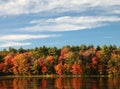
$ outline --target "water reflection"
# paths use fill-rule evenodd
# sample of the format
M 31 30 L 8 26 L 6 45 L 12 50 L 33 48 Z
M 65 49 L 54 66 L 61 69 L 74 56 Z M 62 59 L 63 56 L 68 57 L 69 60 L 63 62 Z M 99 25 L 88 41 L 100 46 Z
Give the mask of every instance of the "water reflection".
M 4 78 L 0 78 L 0 89 L 120 89 L 120 79 L 118 78 L 6 78 L 8 79 Z

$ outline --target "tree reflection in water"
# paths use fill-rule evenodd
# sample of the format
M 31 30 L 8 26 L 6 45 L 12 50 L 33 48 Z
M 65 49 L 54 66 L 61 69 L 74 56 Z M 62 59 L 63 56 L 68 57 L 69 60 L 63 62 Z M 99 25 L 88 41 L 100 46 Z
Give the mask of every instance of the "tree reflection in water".
M 82 77 L 78 78 L 74 77 L 75 78 L 64 78 L 61 77 L 57 78 L 0 78 L 0 89 L 120 89 L 120 79 L 118 78 L 80 78 Z

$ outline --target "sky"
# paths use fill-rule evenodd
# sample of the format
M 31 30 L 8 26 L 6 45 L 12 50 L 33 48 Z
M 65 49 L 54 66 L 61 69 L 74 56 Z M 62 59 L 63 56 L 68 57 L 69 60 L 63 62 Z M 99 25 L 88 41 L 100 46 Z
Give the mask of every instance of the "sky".
M 95 46 L 99 45 L 101 46 L 105 44 L 108 45 L 114 45 L 120 46 L 120 0 L 0 0 L 0 49 L 9 48 L 9 47 L 18 48 L 22 47 L 25 48 L 33 48 L 45 45 L 46 46 L 51 47 L 55 46 L 57 47 L 61 47 L 67 45 L 80 45 L 82 44 L 89 45 L 93 44 Z

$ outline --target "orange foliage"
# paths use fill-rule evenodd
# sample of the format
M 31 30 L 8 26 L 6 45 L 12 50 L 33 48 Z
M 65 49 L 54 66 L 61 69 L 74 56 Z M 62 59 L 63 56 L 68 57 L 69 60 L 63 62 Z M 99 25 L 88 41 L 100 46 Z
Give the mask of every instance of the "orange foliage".
M 8 55 L 4 57 L 4 61 L 5 65 L 12 67 L 13 65 L 13 59 L 15 55 L 11 53 L 8 54 Z
M 47 56 L 46 60 L 48 61 L 52 61 L 53 60 L 53 56 Z
M 72 52 L 67 52 L 69 53 L 64 54 L 64 59 L 69 58 L 72 56 Z
M 65 68 L 69 69 L 71 67 L 69 65 L 65 63 L 64 66 Z
M 19 54 L 15 56 L 13 60 L 14 67 L 15 65 L 16 67 L 24 64 L 25 60 L 24 62 L 24 58 L 23 54 Z
M 14 74 L 24 74 L 28 73 L 27 70 L 28 72 L 29 65 L 32 61 L 32 59 L 30 55 L 28 54 L 30 53 L 25 53 L 21 54 L 17 54 L 13 59 L 13 63 L 14 65 L 12 69 L 13 69 Z
M 72 68 L 71 72 L 76 75 L 79 74 L 83 73 L 82 72 L 82 69 L 80 65 L 75 62 L 74 63 L 72 66 Z
M 61 51 L 60 61 L 62 59 L 70 58 L 72 54 L 72 53 L 69 48 L 63 48 Z
M 61 56 L 65 56 L 63 55 L 69 52 L 69 48 L 63 48 L 61 51 Z
M 60 64 L 56 65 L 55 69 L 57 74 L 62 75 L 62 63 L 58 63 Z
M 53 56 L 47 56 L 46 61 L 50 63 L 52 66 L 53 62 Z

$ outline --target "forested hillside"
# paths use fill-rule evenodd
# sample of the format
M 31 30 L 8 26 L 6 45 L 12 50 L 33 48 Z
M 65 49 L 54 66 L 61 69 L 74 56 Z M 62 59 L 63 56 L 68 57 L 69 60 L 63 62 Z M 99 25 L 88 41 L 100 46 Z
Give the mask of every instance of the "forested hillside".
M 85 75 L 83 74 L 88 75 L 120 75 L 120 47 L 116 47 L 115 45 L 111 45 L 107 46 L 108 45 L 103 45 L 102 47 L 98 46 L 94 47 L 93 45 L 89 45 L 87 46 L 83 44 L 84 45 L 76 46 L 70 46 L 68 45 L 61 48 L 51 47 L 47 47 L 45 46 L 41 47 L 37 47 L 33 49 L 23 49 L 22 47 L 18 49 L 15 49 L 10 47 L 9 50 L 3 49 L 5 50 L 0 51 L 0 75 L 38 75 L 53 74 L 64 75 L 62 74 L 69 75 L 80 75 L 78 74 Z

